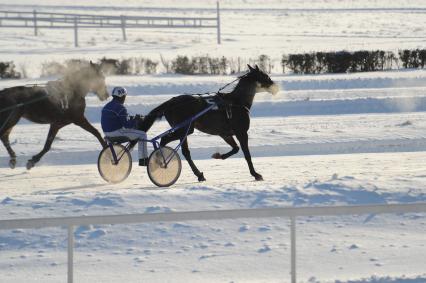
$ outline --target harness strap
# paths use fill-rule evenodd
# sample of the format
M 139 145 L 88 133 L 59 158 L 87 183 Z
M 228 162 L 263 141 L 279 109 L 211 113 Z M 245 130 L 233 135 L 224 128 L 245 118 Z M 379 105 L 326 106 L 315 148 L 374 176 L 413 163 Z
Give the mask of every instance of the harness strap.
M 226 115 L 228 119 L 228 120 L 232 119 L 232 110 L 233 104 L 231 103 L 226 105 L 225 104 L 225 109 Z
M 1 133 L 8 122 L 12 116 L 12 115 L 16 110 L 15 108 L 13 112 L 12 110 L 11 112 L 8 116 L 4 123 L 2 125 L 0 129 L 0 133 Z
M 235 82 L 242 79 L 243 78 L 244 78 L 251 72 L 247 72 L 247 73 L 241 76 L 236 78 L 236 79 L 220 88 L 217 93 L 218 94 L 224 89 Z

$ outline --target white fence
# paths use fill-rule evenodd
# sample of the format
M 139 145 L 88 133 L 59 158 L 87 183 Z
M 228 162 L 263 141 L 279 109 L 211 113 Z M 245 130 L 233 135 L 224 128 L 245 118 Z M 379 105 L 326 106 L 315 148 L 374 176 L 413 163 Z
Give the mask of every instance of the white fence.
M 143 214 L 114 215 L 69 217 L 47 218 L 0 220 L 0 230 L 9 229 L 29 229 L 51 227 L 68 227 L 68 282 L 73 283 L 74 227 L 82 225 L 110 224 L 148 223 L 157 222 L 172 222 L 202 220 L 217 220 L 247 218 L 289 217 L 291 221 L 290 229 L 291 247 L 291 282 L 296 283 L 296 217 L 307 216 L 331 216 L 388 213 L 413 213 L 426 212 L 426 203 L 413 203 L 409 204 L 392 204 L 347 206 L 304 207 L 270 208 L 206 211 L 177 212 L 165 213 Z
M 217 32 L 217 43 L 221 45 L 221 38 L 220 15 L 219 2 L 217 2 L 216 17 L 166 17 L 144 16 L 128 16 L 122 15 L 118 16 L 102 15 L 80 14 L 62 13 L 40 12 L 35 10 L 31 12 L 25 11 L 0 11 L 0 28 L 30 28 L 34 29 L 34 35 L 38 36 L 38 30 L 42 28 L 47 29 L 74 29 L 74 45 L 78 48 L 78 30 L 92 28 L 101 29 L 110 28 L 118 28 L 122 30 L 123 41 L 127 40 L 126 29 L 133 28 L 214 28 Z

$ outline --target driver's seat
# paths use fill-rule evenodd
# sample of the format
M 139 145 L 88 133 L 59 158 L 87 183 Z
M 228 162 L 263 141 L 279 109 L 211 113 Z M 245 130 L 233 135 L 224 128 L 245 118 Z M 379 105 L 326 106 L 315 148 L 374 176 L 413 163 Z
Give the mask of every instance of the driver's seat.
M 128 137 L 124 136 L 111 137 L 105 136 L 104 138 L 107 143 L 118 144 L 126 143 L 127 142 L 131 141 Z

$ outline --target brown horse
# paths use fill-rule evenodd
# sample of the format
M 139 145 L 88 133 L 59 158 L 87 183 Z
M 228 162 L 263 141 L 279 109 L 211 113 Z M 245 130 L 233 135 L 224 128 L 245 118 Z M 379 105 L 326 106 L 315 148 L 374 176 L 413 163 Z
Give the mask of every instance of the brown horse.
M 12 149 L 9 140 L 9 136 L 13 128 L 18 122 L 23 117 L 35 123 L 46 124 L 50 124 L 50 128 L 43 150 L 32 157 L 27 163 L 27 169 L 31 169 L 42 157 L 49 150 L 54 139 L 60 129 L 65 126 L 72 123 L 91 133 L 98 139 L 102 146 L 106 146 L 102 136 L 88 121 L 84 115 L 85 107 L 86 106 L 85 97 L 89 92 L 94 92 L 100 100 L 105 100 L 109 95 L 106 88 L 105 78 L 98 65 L 91 63 L 89 64 L 68 70 L 61 80 L 48 82 L 45 86 L 18 86 L 4 89 L 0 91 L 0 138 L 7 150 L 10 156 L 9 166 L 13 169 L 16 165 L 16 154 Z

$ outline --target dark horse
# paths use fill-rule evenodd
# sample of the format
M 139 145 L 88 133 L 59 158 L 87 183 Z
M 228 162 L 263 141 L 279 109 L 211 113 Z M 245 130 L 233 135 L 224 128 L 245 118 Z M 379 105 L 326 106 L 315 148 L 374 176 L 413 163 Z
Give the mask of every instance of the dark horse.
M 46 86 L 18 86 L 5 89 L 0 91 L 0 137 L 10 156 L 9 167 L 14 168 L 16 164 L 16 154 L 12 149 L 9 140 L 9 135 L 13 128 L 18 122 L 23 117 L 35 123 L 50 124 L 49 132 L 44 147 L 41 152 L 33 156 L 27 163 L 27 169 L 31 169 L 42 157 L 49 150 L 56 135 L 61 128 L 71 123 L 77 125 L 96 136 L 102 146 L 106 146 L 104 140 L 100 134 L 88 121 L 84 115 L 85 107 L 85 96 L 90 92 L 95 92 L 100 100 L 104 100 L 109 96 L 105 84 L 105 78 L 100 69 L 99 66 L 90 62 L 90 64 L 68 70 L 61 80 L 48 82 Z
M 253 103 L 255 94 L 262 91 L 266 91 L 275 94 L 278 90 L 278 86 L 271 80 L 269 76 L 260 70 L 257 65 L 254 69 L 249 65 L 249 72 L 239 78 L 239 81 L 235 88 L 229 93 L 221 93 L 209 98 L 218 101 L 220 107 L 216 110 L 212 110 L 203 115 L 190 125 L 189 134 L 193 133 L 194 128 L 206 133 L 213 135 L 218 135 L 224 139 L 233 149 L 226 154 L 215 153 L 212 157 L 218 159 L 225 159 L 238 152 L 239 148 L 233 137 L 235 135 L 242 149 L 251 174 L 257 180 L 263 180 L 262 176 L 254 170 L 248 145 L 248 132 L 250 124 L 250 109 Z M 147 117 L 144 130 L 148 130 L 156 118 L 161 118 L 163 115 L 172 127 L 195 115 L 204 109 L 209 105 L 204 97 L 189 95 L 180 95 L 165 102 L 150 112 Z M 163 146 L 174 140 L 180 140 L 182 143 L 182 152 L 199 181 L 205 181 L 203 173 L 198 170 L 191 158 L 186 137 L 186 128 L 182 128 L 162 138 L 160 142 L 161 146 Z

